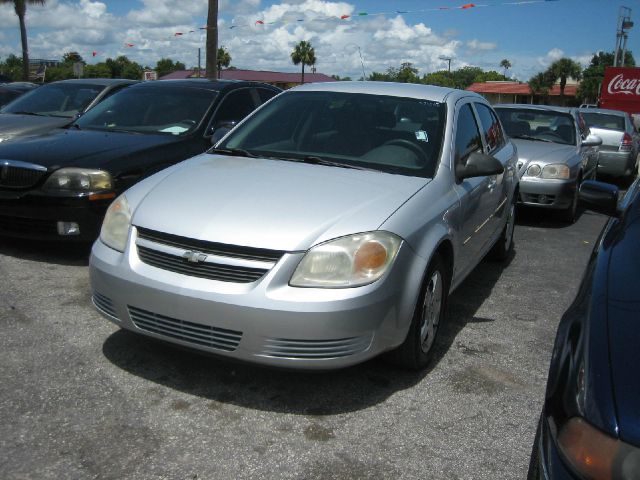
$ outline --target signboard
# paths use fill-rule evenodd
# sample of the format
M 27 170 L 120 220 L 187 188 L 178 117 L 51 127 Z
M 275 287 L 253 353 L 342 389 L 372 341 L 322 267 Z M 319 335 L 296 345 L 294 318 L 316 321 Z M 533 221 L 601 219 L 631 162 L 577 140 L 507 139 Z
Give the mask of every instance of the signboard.
M 640 113 L 640 68 L 622 67 L 606 67 L 601 89 L 599 104 L 600 108 L 605 108 L 624 111 L 630 113 Z
M 154 70 L 144 70 L 143 73 L 143 80 L 146 81 L 157 80 L 157 72 Z
M 74 62 L 73 65 L 73 72 L 75 77 L 78 78 L 82 77 L 83 73 L 84 63 L 82 62 Z

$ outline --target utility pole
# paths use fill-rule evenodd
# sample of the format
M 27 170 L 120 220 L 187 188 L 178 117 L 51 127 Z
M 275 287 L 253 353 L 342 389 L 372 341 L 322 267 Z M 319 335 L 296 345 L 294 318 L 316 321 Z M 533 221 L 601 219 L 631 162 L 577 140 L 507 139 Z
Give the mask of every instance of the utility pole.
M 451 62 L 453 58 L 454 57 L 449 57 L 442 55 L 438 57 L 440 59 L 448 62 L 448 71 L 450 74 L 451 70 Z
M 634 24 L 631 20 L 631 9 L 624 6 L 620 8 L 617 27 L 616 38 L 616 44 L 614 62 L 614 68 L 619 66 L 624 67 L 625 58 L 628 35 L 628 31 L 632 28 Z
M 198 61 L 197 66 L 198 64 L 197 77 L 200 78 L 201 76 L 201 48 L 198 48 Z

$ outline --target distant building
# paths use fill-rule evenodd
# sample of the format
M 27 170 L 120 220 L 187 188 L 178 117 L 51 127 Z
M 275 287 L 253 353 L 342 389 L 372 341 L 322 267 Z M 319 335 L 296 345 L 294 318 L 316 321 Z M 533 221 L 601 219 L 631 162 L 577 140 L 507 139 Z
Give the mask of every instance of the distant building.
M 466 89 L 481 94 L 492 104 L 505 103 L 541 104 L 556 105 L 561 105 L 560 92 L 560 88 L 559 84 L 555 84 L 550 90 L 547 96 L 535 95 L 532 93 L 528 83 L 515 82 L 511 81 L 491 81 L 487 82 L 480 82 L 474 83 Z M 577 83 L 568 83 L 565 87 L 564 93 L 567 105 L 576 104 Z
M 220 78 L 227 80 L 234 80 L 255 81 L 267 83 L 276 86 L 280 88 L 287 89 L 301 84 L 301 72 L 294 73 L 267 71 L 244 70 L 238 69 L 227 69 L 220 72 Z M 183 70 L 170 73 L 159 78 L 159 80 L 174 79 L 182 79 L 202 77 L 206 75 L 204 70 L 192 69 L 194 70 Z M 332 77 L 319 73 L 305 72 L 305 83 L 326 82 L 336 81 Z

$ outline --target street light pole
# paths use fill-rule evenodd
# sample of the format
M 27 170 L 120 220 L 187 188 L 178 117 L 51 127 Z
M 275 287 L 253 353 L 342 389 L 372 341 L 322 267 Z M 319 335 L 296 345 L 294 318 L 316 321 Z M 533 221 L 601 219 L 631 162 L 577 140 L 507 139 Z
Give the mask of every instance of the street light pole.
M 442 55 L 438 57 L 440 59 L 448 62 L 448 71 L 450 74 L 451 70 L 451 62 L 453 58 L 454 57 L 449 57 Z

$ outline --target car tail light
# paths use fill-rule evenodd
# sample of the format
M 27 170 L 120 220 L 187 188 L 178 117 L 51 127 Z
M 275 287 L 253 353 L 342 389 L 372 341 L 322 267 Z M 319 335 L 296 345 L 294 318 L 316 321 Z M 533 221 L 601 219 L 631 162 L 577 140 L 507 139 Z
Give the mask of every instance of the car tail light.
M 623 136 L 622 140 L 620 144 L 619 151 L 627 152 L 632 150 L 633 142 L 633 140 L 631 136 L 628 132 L 625 132 Z

